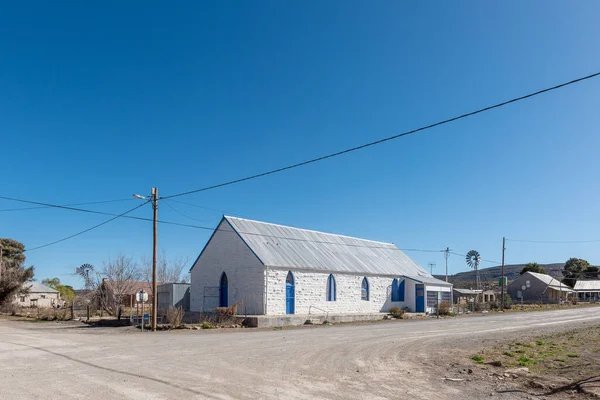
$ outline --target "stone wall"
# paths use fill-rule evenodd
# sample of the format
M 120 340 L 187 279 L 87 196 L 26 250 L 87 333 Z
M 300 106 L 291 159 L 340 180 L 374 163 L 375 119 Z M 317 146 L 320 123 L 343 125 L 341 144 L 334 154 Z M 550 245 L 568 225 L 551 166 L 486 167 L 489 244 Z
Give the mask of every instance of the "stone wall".
M 292 270 L 295 288 L 295 314 L 326 314 L 387 312 L 392 306 L 401 308 L 408 307 L 414 311 L 414 282 L 406 279 L 405 302 L 391 302 L 391 287 L 394 277 L 366 276 L 369 283 L 369 300 L 361 300 L 361 285 L 364 275 L 344 274 L 337 273 L 333 274 L 336 282 L 336 301 L 326 301 L 326 289 L 329 273 L 325 273 L 302 270 Z M 266 272 L 267 276 L 267 297 L 266 314 L 271 315 L 286 314 L 286 278 L 289 270 L 268 268 Z

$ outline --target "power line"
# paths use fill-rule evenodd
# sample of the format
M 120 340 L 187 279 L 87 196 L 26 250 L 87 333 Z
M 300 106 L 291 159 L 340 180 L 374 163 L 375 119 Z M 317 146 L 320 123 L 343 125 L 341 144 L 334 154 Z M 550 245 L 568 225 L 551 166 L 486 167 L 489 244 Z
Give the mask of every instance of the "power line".
M 78 203 L 63 205 L 67 207 L 71 206 L 90 205 L 111 203 L 129 201 L 133 199 L 129 198 L 126 198 L 128 199 L 121 199 L 101 201 Z M 51 208 L 51 206 L 38 206 L 34 207 L 15 208 L 11 209 L 4 209 L 0 210 L 0 212 L 18 211 L 38 209 Z M 9 200 L 11 199 L 7 198 L 5 199 Z
M 61 239 L 39 246 L 30 249 L 26 249 L 25 252 L 29 252 L 50 246 L 70 239 L 83 234 L 100 227 L 128 214 L 129 213 L 145 205 L 147 202 L 135 207 L 127 211 L 101 223 L 79 232 Z
M 198 205 L 196 204 L 185 202 L 178 200 L 170 199 L 171 202 L 174 202 L 190 206 L 198 208 L 212 211 L 217 212 L 221 214 L 227 214 L 225 211 L 217 209 L 207 207 Z
M 72 207 L 34 201 L 14 198 L 4 196 L 0 196 L 0 199 L 3 199 L 31 204 L 36 204 L 45 206 L 51 208 L 66 209 L 64 210 L 74 211 L 93 214 L 111 216 L 118 216 L 118 214 Z M 214 228 L 206 227 L 201 227 L 193 225 L 158 220 L 159 223 L 166 224 L 189 227 L 199 228 L 209 230 L 214 230 Z M 123 214 L 122 218 L 133 219 L 137 220 L 153 222 L 153 219 L 149 218 L 140 217 L 124 215 Z
M 118 218 L 123 218 L 153 222 L 153 219 L 126 215 L 147 203 L 145 203 L 122 214 L 117 214 L 77 208 L 21 199 L 12 198 L 4 196 L 0 196 L 0 198 L 14 201 L 41 205 L 74 211 L 82 212 L 101 215 L 106 215 L 115 217 L 103 223 L 84 231 L 52 243 L 27 250 L 31 251 L 57 243 L 79 235 L 109 222 Z M 244 232 L 240 231 L 239 233 L 256 236 L 260 236 L 275 239 L 295 241 L 301 241 L 314 243 L 338 245 L 350 247 L 359 247 L 390 250 L 389 246 L 375 246 L 355 245 L 336 242 L 318 241 L 262 234 L 253 232 Z M 172 222 L 168 221 L 158 220 L 157 222 L 163 224 L 186 227 L 211 231 L 218 231 L 235 233 L 237 231 L 231 230 L 227 230 L 210 227 Z M 402 249 L 394 248 L 403 251 L 428 252 L 442 252 L 445 250 L 411 249 Z
M 506 238 L 506 241 L 517 242 L 529 243 L 548 244 L 568 244 L 589 243 L 595 243 L 600 242 L 600 240 L 591 240 L 569 241 L 544 241 L 530 240 L 526 240 L 510 239 Z
M 412 134 L 446 124 L 478 114 L 513 103 L 580 82 L 599 76 L 600 71 L 592 74 L 566 82 L 544 89 L 515 98 L 451 118 L 412 130 L 361 145 L 305 161 L 280 168 L 242 178 L 202 188 L 163 197 L 165 199 L 182 196 L 218 188 L 254 179 L 281 172 L 314 163 L 345 154 L 393 140 Z
M 164 204 L 165 204 L 172 210 L 182 216 L 189 219 L 201 222 L 207 222 L 207 220 L 198 219 L 190 216 L 178 210 L 170 204 L 169 205 L 170 201 L 168 200 L 164 200 Z

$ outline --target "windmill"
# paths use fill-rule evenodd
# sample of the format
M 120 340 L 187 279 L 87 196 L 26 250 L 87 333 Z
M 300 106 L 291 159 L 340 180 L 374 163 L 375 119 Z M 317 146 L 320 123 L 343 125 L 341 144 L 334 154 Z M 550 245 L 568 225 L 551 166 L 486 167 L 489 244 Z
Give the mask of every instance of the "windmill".
M 77 268 L 76 269 L 76 274 L 80 276 L 84 279 L 86 289 L 90 289 L 91 284 L 90 283 L 90 273 L 94 271 L 94 267 L 90 264 L 84 264 Z
M 466 258 L 466 262 L 469 267 L 475 270 L 476 274 L 476 286 L 477 290 L 480 290 L 481 284 L 479 272 L 478 268 L 481 261 L 481 257 L 479 253 L 475 250 L 471 250 L 467 253 Z

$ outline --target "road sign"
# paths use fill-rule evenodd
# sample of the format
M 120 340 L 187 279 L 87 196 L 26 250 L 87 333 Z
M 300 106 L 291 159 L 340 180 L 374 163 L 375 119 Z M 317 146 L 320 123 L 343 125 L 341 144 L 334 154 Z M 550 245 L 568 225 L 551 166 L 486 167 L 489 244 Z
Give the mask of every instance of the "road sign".
M 148 293 L 143 290 L 140 290 L 140 291 L 136 293 L 136 301 L 139 302 L 143 303 L 148 301 Z

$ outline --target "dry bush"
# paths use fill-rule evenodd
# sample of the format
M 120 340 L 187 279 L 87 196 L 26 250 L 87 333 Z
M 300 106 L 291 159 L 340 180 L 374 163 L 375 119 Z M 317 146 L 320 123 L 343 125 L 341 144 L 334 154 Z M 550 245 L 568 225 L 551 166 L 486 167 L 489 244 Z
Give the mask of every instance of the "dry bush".
M 241 303 L 241 301 L 240 301 L 228 307 L 219 307 L 215 308 L 215 313 L 217 320 L 217 321 L 222 322 L 230 319 L 237 314 L 237 311 L 238 307 Z
M 402 318 L 405 313 L 405 310 L 401 309 L 398 307 L 391 307 L 389 311 L 393 318 L 400 319 Z
M 443 301 L 438 305 L 439 311 L 439 315 L 446 316 L 450 315 L 451 311 L 451 307 L 449 302 L 445 301 Z
M 167 321 L 173 328 L 177 328 L 181 327 L 184 316 L 184 312 L 182 307 L 181 306 L 176 308 L 172 306 L 170 306 L 167 311 L 166 316 Z
M 14 303 L 6 303 L 0 307 L 0 312 L 13 316 L 20 315 L 22 312 L 21 307 Z

